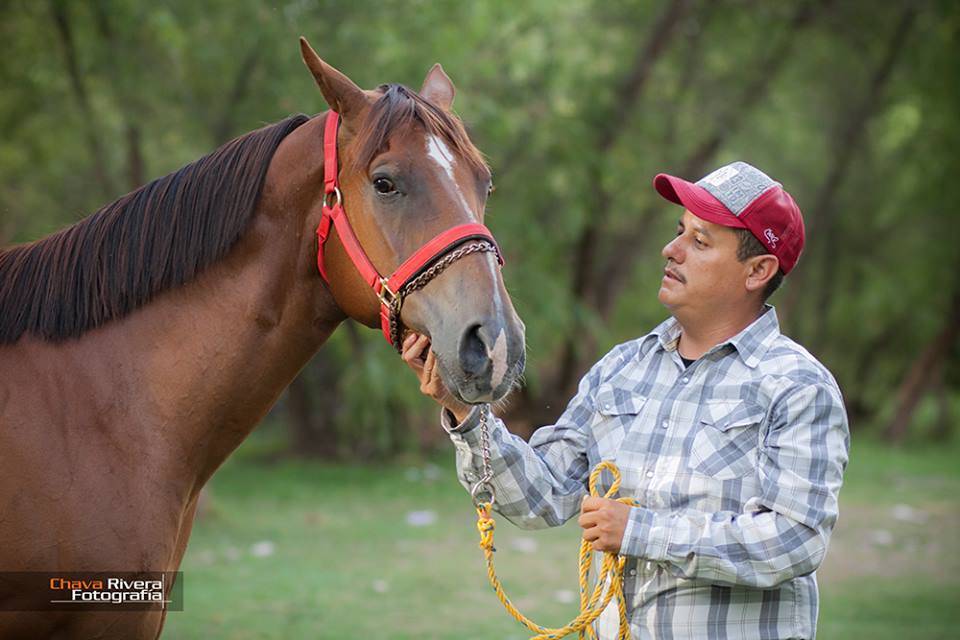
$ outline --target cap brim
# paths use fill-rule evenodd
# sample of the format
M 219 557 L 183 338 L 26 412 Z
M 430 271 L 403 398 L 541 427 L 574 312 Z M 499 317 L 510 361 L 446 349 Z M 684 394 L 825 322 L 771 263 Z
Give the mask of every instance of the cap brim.
M 684 207 L 699 218 L 727 227 L 738 228 L 747 228 L 745 224 L 704 188 L 677 177 L 661 173 L 654 178 L 653 184 L 658 193 L 667 200 Z

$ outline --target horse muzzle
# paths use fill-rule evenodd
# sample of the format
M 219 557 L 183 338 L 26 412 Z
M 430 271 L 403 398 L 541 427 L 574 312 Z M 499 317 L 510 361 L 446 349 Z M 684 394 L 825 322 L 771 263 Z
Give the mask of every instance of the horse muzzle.
M 456 371 L 452 377 L 457 394 L 462 401 L 472 404 L 497 401 L 507 395 L 515 384 L 524 367 L 524 342 L 522 325 L 517 318 L 511 318 L 512 322 L 505 323 L 494 319 L 468 324 L 456 341 Z

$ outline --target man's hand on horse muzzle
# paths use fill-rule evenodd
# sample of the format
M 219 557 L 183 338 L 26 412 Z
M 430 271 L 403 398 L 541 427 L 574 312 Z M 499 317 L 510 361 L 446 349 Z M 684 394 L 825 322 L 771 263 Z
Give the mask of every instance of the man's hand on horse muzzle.
M 471 410 L 471 406 L 456 400 L 449 391 L 441 378 L 435 354 L 430 348 L 431 344 L 429 336 L 411 333 L 403 340 L 401 356 L 404 361 L 416 375 L 420 382 L 420 391 L 433 399 L 451 412 L 459 423 L 463 421 Z

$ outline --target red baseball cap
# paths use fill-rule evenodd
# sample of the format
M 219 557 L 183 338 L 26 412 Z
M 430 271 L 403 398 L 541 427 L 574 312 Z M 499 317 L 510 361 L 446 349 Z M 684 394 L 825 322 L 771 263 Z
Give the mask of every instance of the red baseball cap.
M 737 161 L 720 168 L 694 183 L 663 173 L 656 175 L 653 184 L 659 194 L 670 201 L 683 206 L 699 218 L 728 227 L 748 229 L 770 253 L 778 257 L 780 270 L 786 275 L 793 269 L 803 249 L 805 238 L 805 231 L 801 211 L 791 196 L 780 185 L 758 169 L 744 162 Z

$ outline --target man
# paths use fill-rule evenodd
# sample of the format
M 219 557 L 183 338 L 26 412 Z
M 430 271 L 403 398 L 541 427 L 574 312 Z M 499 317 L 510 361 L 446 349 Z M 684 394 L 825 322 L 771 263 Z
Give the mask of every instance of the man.
M 804 245 L 804 229 L 800 210 L 783 187 L 747 163 L 734 162 L 693 183 L 660 173 L 653 184 L 662 197 L 684 207 L 674 239 L 661 250 L 666 263 L 658 297 L 673 316 L 642 338 L 616 346 L 584 376 L 577 393 L 555 425 L 539 428 L 528 443 L 510 434 L 499 419 L 490 419 L 495 509 L 524 528 L 559 525 L 575 515 L 594 549 L 626 555 L 624 589 L 633 638 L 814 638 L 819 597 L 814 572 L 822 562 L 838 512 L 837 500 L 849 446 L 848 426 L 840 392 L 830 372 L 799 345 L 780 334 L 775 310 L 764 302 L 795 265 Z M 443 404 L 442 423 L 456 446 L 458 477 L 468 489 L 481 473 L 478 410 L 458 403 L 444 393 L 426 337 L 412 336 L 405 343 L 404 358 L 421 379 L 421 389 Z M 624 474 L 620 494 L 635 498 L 640 506 L 585 496 L 589 471 L 601 460 L 614 460 Z M 607 609 L 598 624 L 601 637 L 616 638 L 616 612 Z

